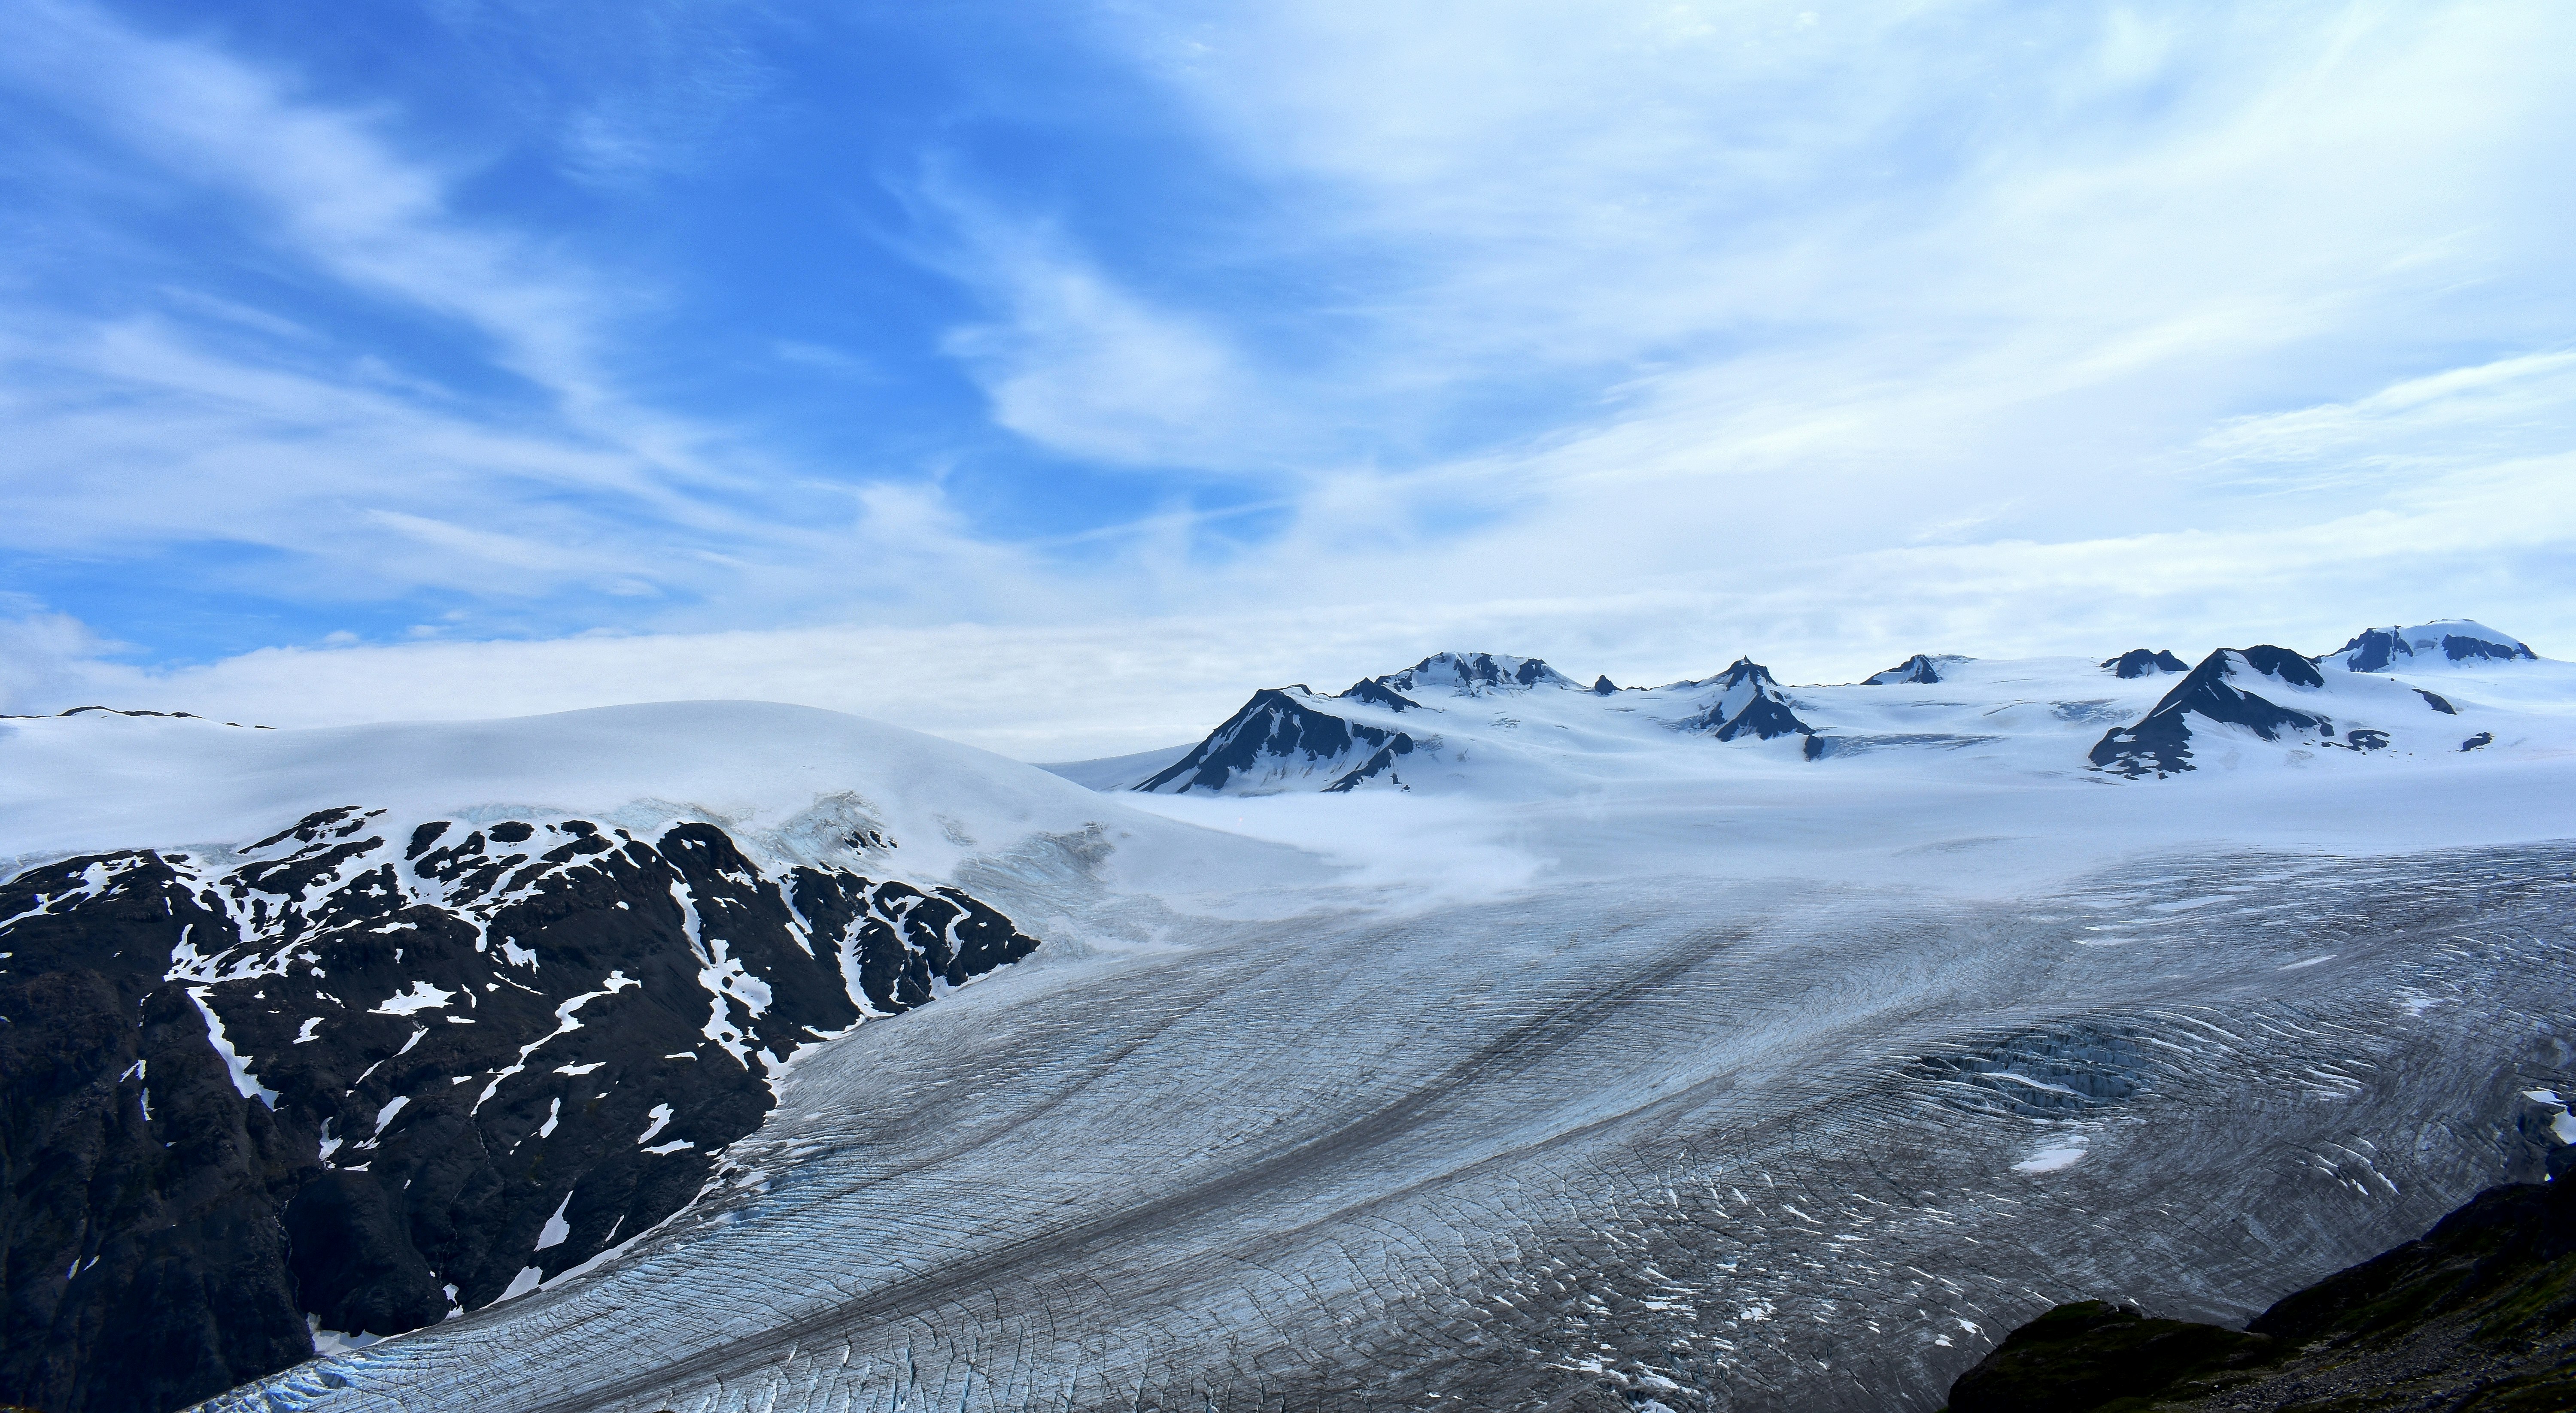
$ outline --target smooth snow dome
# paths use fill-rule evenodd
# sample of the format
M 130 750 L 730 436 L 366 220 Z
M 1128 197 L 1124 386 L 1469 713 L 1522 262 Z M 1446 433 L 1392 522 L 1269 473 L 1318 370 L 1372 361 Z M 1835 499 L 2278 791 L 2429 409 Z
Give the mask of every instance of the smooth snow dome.
M 1171 827 L 1034 767 L 898 727 L 824 710 L 769 703 L 706 702 L 614 707 L 500 721 L 419 723 L 269 731 L 203 721 L 97 713 L 0 722 L 0 859 L 19 862 L 130 847 L 237 847 L 317 810 L 342 805 L 391 810 L 407 818 L 480 818 L 530 810 L 653 829 L 677 819 L 704 819 L 789 859 L 833 845 L 836 831 L 872 827 L 892 834 L 907 878 L 945 880 L 972 860 L 998 858 L 1043 837 L 1077 838 L 1099 826 L 1131 835 L 1119 865 L 1152 870 L 1228 852 L 1224 838 Z M 1237 859 L 1259 879 L 1259 862 Z
M 2400 636 L 2419 653 L 2440 651 L 2444 639 L 2456 636 L 2484 643 L 2521 647 L 2516 639 L 2476 621 L 2464 619 L 2438 621 L 2399 630 Z
M 2398 627 L 2367 629 L 2326 658 L 2356 672 L 2387 671 L 2394 665 L 2471 667 L 2485 663 L 2510 663 L 2537 660 L 2530 647 L 2480 623 L 2464 619 L 2439 621 L 2410 628 Z

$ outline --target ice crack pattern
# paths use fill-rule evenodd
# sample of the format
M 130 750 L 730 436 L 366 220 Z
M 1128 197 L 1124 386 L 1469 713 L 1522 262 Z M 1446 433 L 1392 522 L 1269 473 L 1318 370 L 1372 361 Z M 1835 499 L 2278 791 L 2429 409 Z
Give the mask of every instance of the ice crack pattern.
M 1003 976 L 891 1033 L 868 1027 L 797 1068 L 770 1123 L 731 1149 L 699 1206 L 585 1277 L 452 1324 L 308 1366 L 215 1404 L 231 1409 L 805 1410 L 1517 1408 L 1924 1409 L 2001 1333 L 2063 1298 L 2115 1297 L 2191 1318 L 2226 1319 L 2414 1232 L 2498 1175 L 2535 1176 L 2553 1144 L 2576 1062 L 2565 1011 L 2575 850 L 2525 848 L 2377 857 L 2178 856 L 2007 905 L 1873 889 L 1630 880 L 1420 918 L 1231 924 L 1197 948 Z

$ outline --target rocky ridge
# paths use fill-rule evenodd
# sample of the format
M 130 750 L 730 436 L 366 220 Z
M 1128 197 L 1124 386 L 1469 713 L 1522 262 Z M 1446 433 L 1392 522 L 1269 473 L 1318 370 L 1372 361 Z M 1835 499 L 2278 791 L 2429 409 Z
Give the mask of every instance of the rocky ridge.
M 2447 1216 L 2422 1237 L 2283 1298 L 2240 1330 L 2166 1319 L 2100 1300 L 2063 1304 L 2017 1329 L 1952 1387 L 1948 1413 L 2236 1413 L 2282 1409 L 2321 1413 L 2409 1410 L 2417 1413 L 2553 1413 L 2576 1406 L 2576 1182 L 2562 1180 L 2490 1188 Z
M 832 863 L 760 865 L 714 824 L 682 820 L 647 835 L 563 817 L 402 820 L 354 805 L 320 811 L 222 857 L 143 849 L 63 859 L 0 883 L 0 1270 L 0 1397 L 63 1413 L 159 1413 L 333 1348 L 415 1328 L 534 1289 L 666 1220 L 722 1176 L 722 1148 L 758 1127 L 797 1052 L 872 1017 L 903 1013 L 1037 948 L 1007 917 L 955 888 L 920 889 L 882 876 L 896 842 L 875 831 L 850 831 Z

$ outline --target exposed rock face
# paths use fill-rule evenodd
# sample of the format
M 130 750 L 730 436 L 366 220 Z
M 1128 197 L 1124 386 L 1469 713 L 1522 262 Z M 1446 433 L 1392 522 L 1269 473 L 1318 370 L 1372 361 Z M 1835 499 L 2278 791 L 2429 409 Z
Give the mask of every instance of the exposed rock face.
M 2139 647 L 2103 661 L 2100 665 L 2121 679 L 2135 679 L 2163 673 L 2184 673 L 2190 666 L 2166 650 L 2147 650 Z
M 1577 685 L 1538 659 L 1524 659 L 1499 654 L 1442 652 L 1427 657 L 1412 667 L 1376 680 L 1399 691 L 1451 690 L 1464 695 L 1482 695 L 1492 691 L 1531 687 L 1542 684 Z
M 1219 791 L 1236 782 L 1278 772 L 1285 767 L 1351 762 L 1326 789 L 1348 791 L 1363 781 L 1392 773 L 1395 759 L 1412 753 L 1416 746 L 1410 735 L 1347 719 L 1308 705 L 1300 689 L 1264 689 L 1178 762 L 1134 787 L 1138 791 L 1184 793 L 1195 789 Z
M 2189 1379 L 2220 1376 L 2264 1360 L 2272 1351 L 2273 1340 L 2213 1326 L 2147 1317 L 2137 1310 L 2098 1300 L 2061 1305 L 2014 1331 L 1993 1353 L 1953 1384 L 1948 1413 L 2083 1413 Z
M 1817 757 L 1814 728 L 1796 716 L 1767 668 L 1741 657 L 1720 675 L 1704 682 L 1685 685 L 1720 688 L 1720 695 L 1703 710 L 1680 725 L 1684 731 L 1705 731 L 1723 742 L 1749 737 L 1766 740 L 1794 734 L 1808 738 L 1810 760 Z
M 1402 695 L 1386 685 L 1383 679 L 1362 679 L 1339 695 L 1342 699 L 1382 706 L 1394 711 L 1419 710 L 1422 704 Z
M 67 1413 L 158 1413 L 308 1357 L 309 1328 L 389 1335 L 518 1293 L 642 1232 L 687 1204 L 711 1174 L 715 1150 L 753 1130 L 773 1103 L 770 1082 L 797 1049 L 1027 955 L 1039 944 L 974 898 L 817 866 L 766 875 L 719 828 L 682 822 L 649 840 L 575 819 L 409 823 L 350 806 L 321 812 L 220 862 L 146 850 L 63 860 L 0 884 L 0 1252 L 6 1275 L 0 1398 Z
M 2367 628 L 2326 658 L 2354 672 L 2379 672 L 2435 661 L 2456 663 L 2537 659 L 2529 647 L 2485 626 L 2465 619 L 2409 627 Z
M 2168 1320 L 2097 1301 L 2060 1305 L 2016 1331 L 1952 1387 L 1950 1413 L 2091 1413 L 2095 1410 L 2363 1410 L 2560 1410 L 2576 1407 L 2576 1181 L 2490 1188 L 2436 1224 L 2425 1236 L 2282 1299 L 2240 1331 Z
M 1963 660 L 1953 657 L 1936 658 L 1932 656 L 1918 653 L 1897 666 L 1864 679 L 1864 685 L 1935 684 L 1942 680 L 1938 669 L 1940 664 Z
M 2134 726 L 2111 729 L 2088 755 L 2095 768 L 2133 778 L 2191 770 L 2192 715 L 2209 722 L 2243 726 L 2268 742 L 2292 731 L 2331 731 L 2327 717 L 2284 706 L 2240 684 L 2267 679 L 2291 686 L 2322 687 L 2324 681 L 2311 660 L 2285 649 L 2266 645 L 2241 650 L 2218 650 L 2196 667 Z

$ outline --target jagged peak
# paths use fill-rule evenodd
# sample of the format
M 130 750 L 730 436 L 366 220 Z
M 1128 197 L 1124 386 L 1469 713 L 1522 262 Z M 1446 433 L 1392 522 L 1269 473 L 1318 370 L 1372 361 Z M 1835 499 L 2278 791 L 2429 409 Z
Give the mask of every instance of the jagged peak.
M 2191 717 L 2243 727 L 2267 741 L 2281 739 L 2286 733 L 2315 730 L 2333 734 L 2326 717 L 2280 704 L 2269 697 L 2232 684 L 2242 674 L 2259 675 L 2290 686 L 2318 689 L 2326 685 L 2314 659 L 2274 645 L 2258 645 L 2243 649 L 2218 649 L 2196 666 L 2133 726 L 2112 728 L 2088 754 L 2094 768 L 2135 779 L 2151 773 L 2158 777 L 2193 770 Z M 2354 732 L 2354 743 L 2359 749 L 2363 737 L 2377 737 L 2377 746 L 2387 744 L 2384 732 Z
M 2215 652 L 2204 666 L 2217 662 L 2223 675 L 2234 676 L 2234 662 L 2241 661 L 2255 671 L 2293 685 L 2322 689 L 2324 682 L 2315 660 L 2291 650 L 2272 645 L 2257 645 L 2239 650 L 2223 649 Z
M 1179 760 L 1130 789 L 1146 793 L 1186 793 L 1193 790 L 1221 791 L 1241 777 L 1284 768 L 1302 770 L 1339 760 L 1356 751 L 1373 751 L 1399 741 L 1398 755 L 1411 752 L 1413 743 L 1405 735 L 1330 711 L 1333 698 L 1320 696 L 1301 685 L 1257 690 L 1242 707 Z
M 1863 679 L 1863 685 L 1931 684 L 1942 682 L 1941 668 L 1973 660 L 1961 655 L 1934 655 L 1917 653 L 1895 667 Z
M 1688 679 L 1672 684 L 1666 690 L 1718 687 L 1731 689 L 1748 682 L 1758 687 L 1778 688 L 1779 683 L 1769 669 L 1745 656 L 1740 657 L 1719 673 L 1703 679 Z

